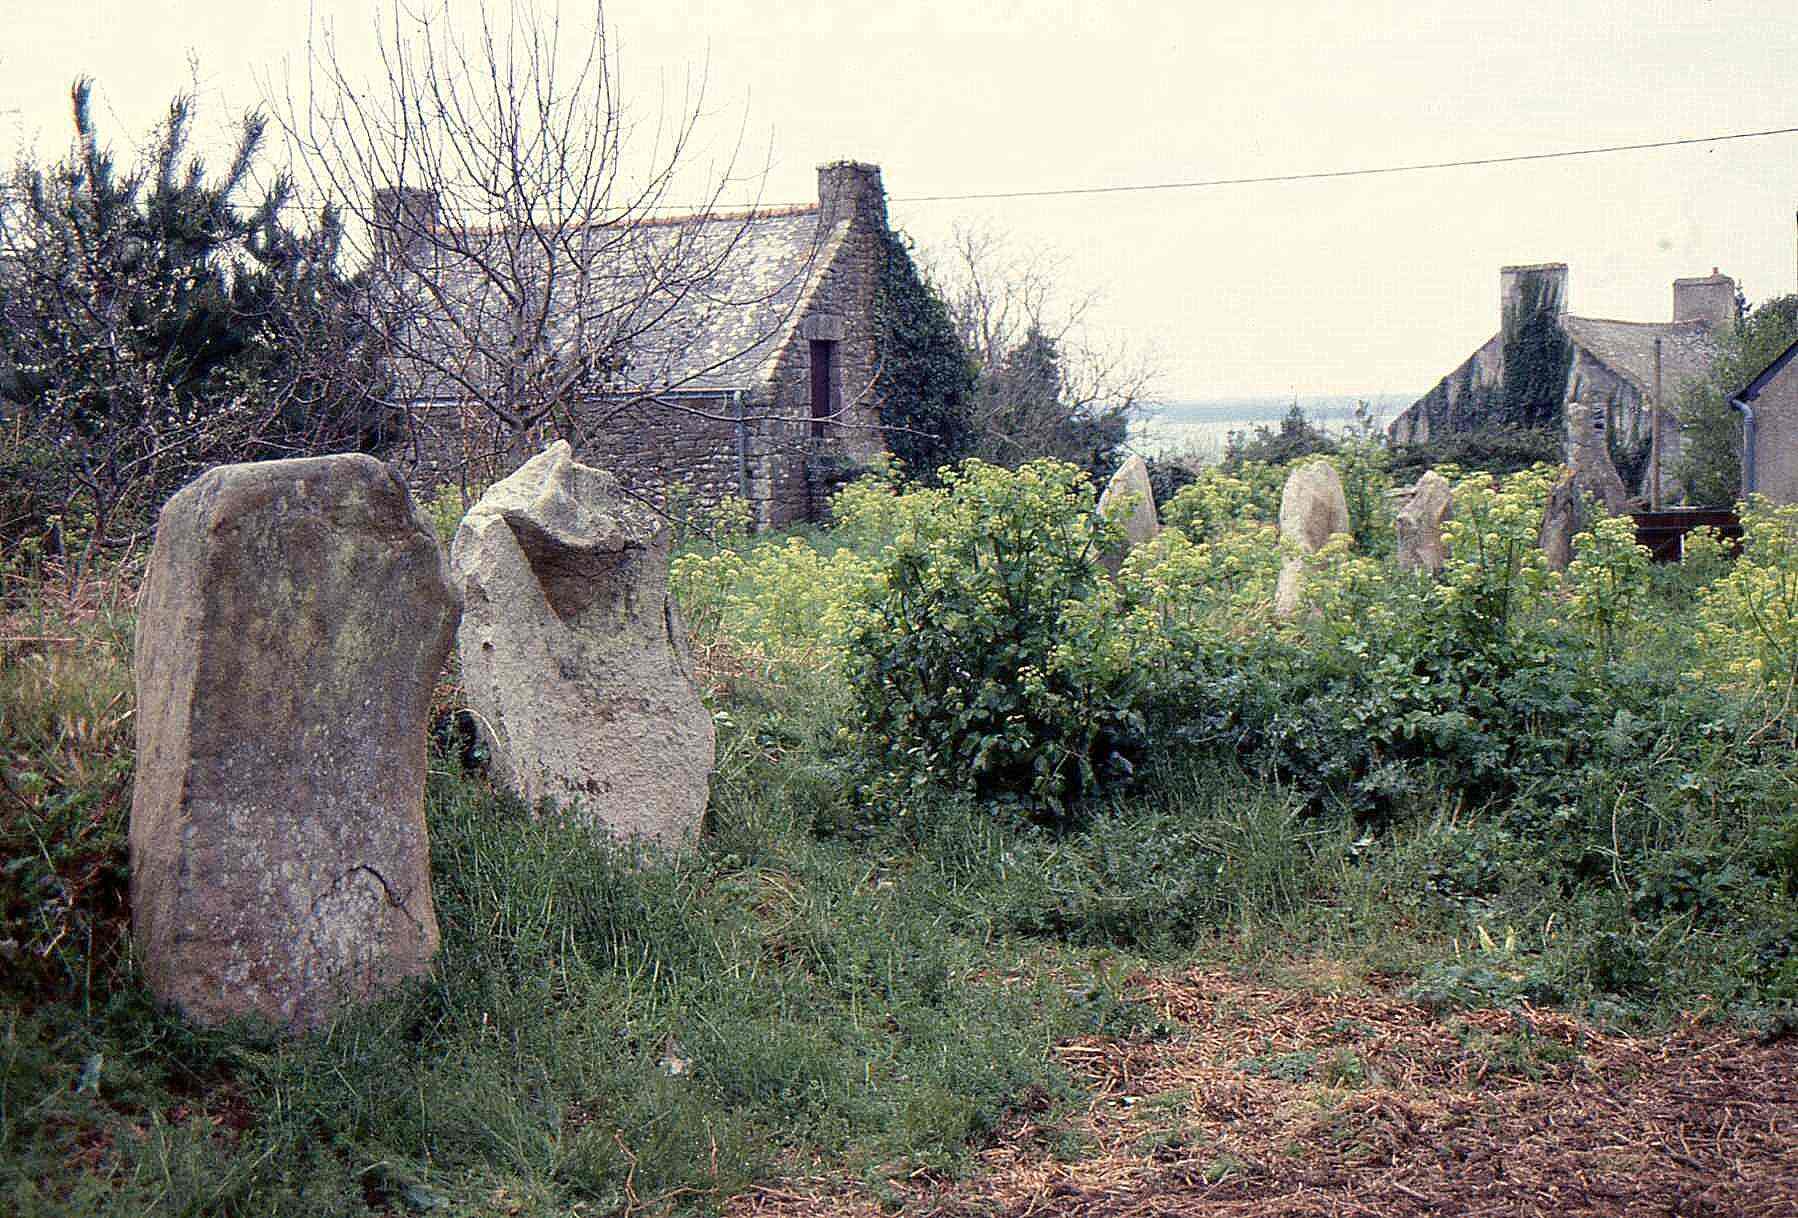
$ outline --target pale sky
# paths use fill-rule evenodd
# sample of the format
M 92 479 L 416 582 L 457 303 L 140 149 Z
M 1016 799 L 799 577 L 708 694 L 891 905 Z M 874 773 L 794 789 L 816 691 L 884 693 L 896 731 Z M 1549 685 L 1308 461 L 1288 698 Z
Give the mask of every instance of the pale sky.
M 1099 330 L 1155 350 L 1164 398 L 1426 390 L 1496 329 L 1498 267 L 1508 263 L 1568 262 L 1571 310 L 1587 316 L 1667 320 L 1673 279 L 1723 269 L 1755 300 L 1795 289 L 1798 134 L 1566 160 L 1321 181 L 1053 198 L 908 204 L 913 196 L 1108 186 L 1380 167 L 1798 127 L 1798 6 L 1778 0 L 1510 0 L 1504 4 L 1371 0 L 1254 4 L 912 0 L 869 8 L 836 0 L 612 0 L 604 10 L 633 107 L 652 113 L 659 84 L 704 69 L 718 147 L 744 133 L 745 161 L 771 160 L 765 202 L 812 202 L 817 163 L 851 158 L 881 165 L 896 225 L 930 248 L 958 222 L 986 225 L 1019 245 L 1059 252 L 1071 291 L 1100 290 Z M 96 77 L 101 120 L 121 150 L 133 144 L 198 73 L 204 135 L 261 98 L 259 83 L 301 52 L 309 19 L 332 21 L 347 58 L 362 53 L 371 3 L 195 0 L 12 0 L 0 53 L 0 154 L 31 143 L 53 156 L 67 143 L 67 86 L 78 73 Z

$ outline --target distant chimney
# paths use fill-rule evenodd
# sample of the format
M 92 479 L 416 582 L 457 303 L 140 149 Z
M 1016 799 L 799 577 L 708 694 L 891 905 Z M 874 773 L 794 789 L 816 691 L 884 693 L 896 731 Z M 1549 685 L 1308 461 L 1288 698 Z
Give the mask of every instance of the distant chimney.
M 1558 319 L 1566 314 L 1567 265 L 1563 263 L 1539 264 L 1502 267 L 1500 271 L 1501 315 L 1501 338 L 1507 345 L 1523 322 L 1533 315 L 1546 312 Z
M 1674 322 L 1706 321 L 1713 331 L 1721 332 L 1733 328 L 1737 321 L 1737 285 L 1733 279 L 1714 268 L 1709 277 L 1675 279 L 1673 283 L 1673 318 Z
M 849 161 L 839 161 L 818 166 L 820 227 L 828 228 L 843 220 L 884 228 L 887 223 L 886 199 L 879 166 Z
M 440 220 L 440 201 L 436 192 L 429 189 L 401 187 L 378 189 L 374 195 L 374 214 L 371 219 L 377 255 L 383 258 L 392 258 L 398 251 L 415 250 L 429 233 L 436 229 Z

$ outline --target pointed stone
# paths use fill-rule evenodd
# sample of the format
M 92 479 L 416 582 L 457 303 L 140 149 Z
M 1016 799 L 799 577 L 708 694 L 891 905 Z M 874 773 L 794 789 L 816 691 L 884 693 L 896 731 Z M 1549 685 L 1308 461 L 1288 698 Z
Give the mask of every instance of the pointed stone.
M 173 497 L 160 516 L 139 612 L 136 649 L 137 759 L 130 829 L 133 932 L 150 988 L 202 1024 L 253 1015 L 296 1030 L 324 1024 L 346 1003 L 367 999 L 398 978 L 426 972 L 437 945 L 424 811 L 427 717 L 459 613 L 440 546 L 395 472 L 370 456 L 338 456 L 215 467 Z
M 1141 455 L 1131 455 L 1111 477 L 1099 500 L 1098 508 L 1102 516 L 1123 513 L 1119 518 L 1128 550 L 1152 540 L 1159 531 L 1157 511 L 1147 465 Z
M 488 491 L 462 521 L 452 545 L 452 566 L 466 604 L 458 641 L 463 683 L 500 779 L 531 804 L 546 796 L 572 809 L 577 817 L 615 835 L 680 846 L 694 840 L 705 808 L 715 743 L 714 726 L 694 683 L 686 633 L 668 589 L 670 531 L 661 516 L 624 498 L 612 474 L 575 462 L 569 444 L 559 441 Z

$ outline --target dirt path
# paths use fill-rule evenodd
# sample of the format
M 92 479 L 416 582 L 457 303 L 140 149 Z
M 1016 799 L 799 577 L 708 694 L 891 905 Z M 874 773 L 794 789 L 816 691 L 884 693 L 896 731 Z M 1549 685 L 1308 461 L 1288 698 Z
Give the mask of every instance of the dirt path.
M 1036 1216 L 1359 1215 L 1798 1215 L 1798 1041 L 1764 1044 L 1693 1024 L 1652 1040 L 1606 1035 L 1567 1015 L 1529 1009 L 1438 1014 L 1396 997 L 1322 994 L 1246 983 L 1222 973 L 1197 971 L 1173 978 L 1138 978 L 1130 996 L 1154 1005 L 1176 1029 L 1168 1039 L 1149 1043 L 1082 1039 L 1058 1048 L 1066 1064 L 1096 1096 L 1087 1111 L 1050 1128 L 1027 1116 L 1008 1126 L 970 1179 L 953 1182 L 914 1179 L 901 1190 L 907 1214 Z M 739 1198 L 727 1211 L 738 1218 L 881 1214 L 868 1195 L 817 1181 L 770 1188 Z M 1070 1163 L 1051 1152 L 1071 1132 L 1084 1141 L 1086 1153 Z

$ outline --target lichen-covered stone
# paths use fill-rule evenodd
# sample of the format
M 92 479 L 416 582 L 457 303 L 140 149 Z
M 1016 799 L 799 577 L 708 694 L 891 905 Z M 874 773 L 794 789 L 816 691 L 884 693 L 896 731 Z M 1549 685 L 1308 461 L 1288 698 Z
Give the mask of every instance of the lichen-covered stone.
M 1102 516 L 1116 515 L 1124 534 L 1126 552 L 1153 539 L 1159 531 L 1157 512 L 1147 464 L 1140 455 L 1131 455 L 1110 479 L 1097 505 Z
M 162 511 L 140 607 L 136 644 L 137 760 L 130 830 L 133 930 L 150 988 L 202 1024 L 253 1015 L 290 1028 L 317 1027 L 348 1001 L 365 1000 L 393 980 L 426 971 L 437 944 L 423 803 L 429 699 L 452 639 L 459 610 L 440 545 L 393 470 L 369 456 L 339 456 L 215 467 L 173 497 Z
M 1278 617 L 1289 618 L 1297 614 L 1303 595 L 1304 557 L 1322 549 L 1332 535 L 1351 531 L 1345 494 L 1340 477 L 1334 466 L 1324 461 L 1316 461 L 1293 470 L 1283 488 L 1279 517 L 1279 534 L 1282 541 L 1299 552 L 1285 559 L 1276 585 L 1274 611 Z
M 1400 569 L 1440 573 L 1446 558 L 1446 546 L 1441 525 L 1452 513 L 1452 491 L 1448 481 L 1432 469 L 1420 478 L 1409 499 L 1395 516 L 1396 560 Z
M 675 845 L 691 842 L 703 817 L 714 754 L 714 727 L 693 680 L 684 629 L 667 588 L 670 534 L 661 516 L 624 498 L 611 474 L 574 462 L 569 444 L 559 441 L 488 491 L 463 520 L 452 545 L 452 567 L 465 597 L 465 615 L 457 638 L 464 685 L 500 778 L 529 803 L 549 796 L 610 833 Z

